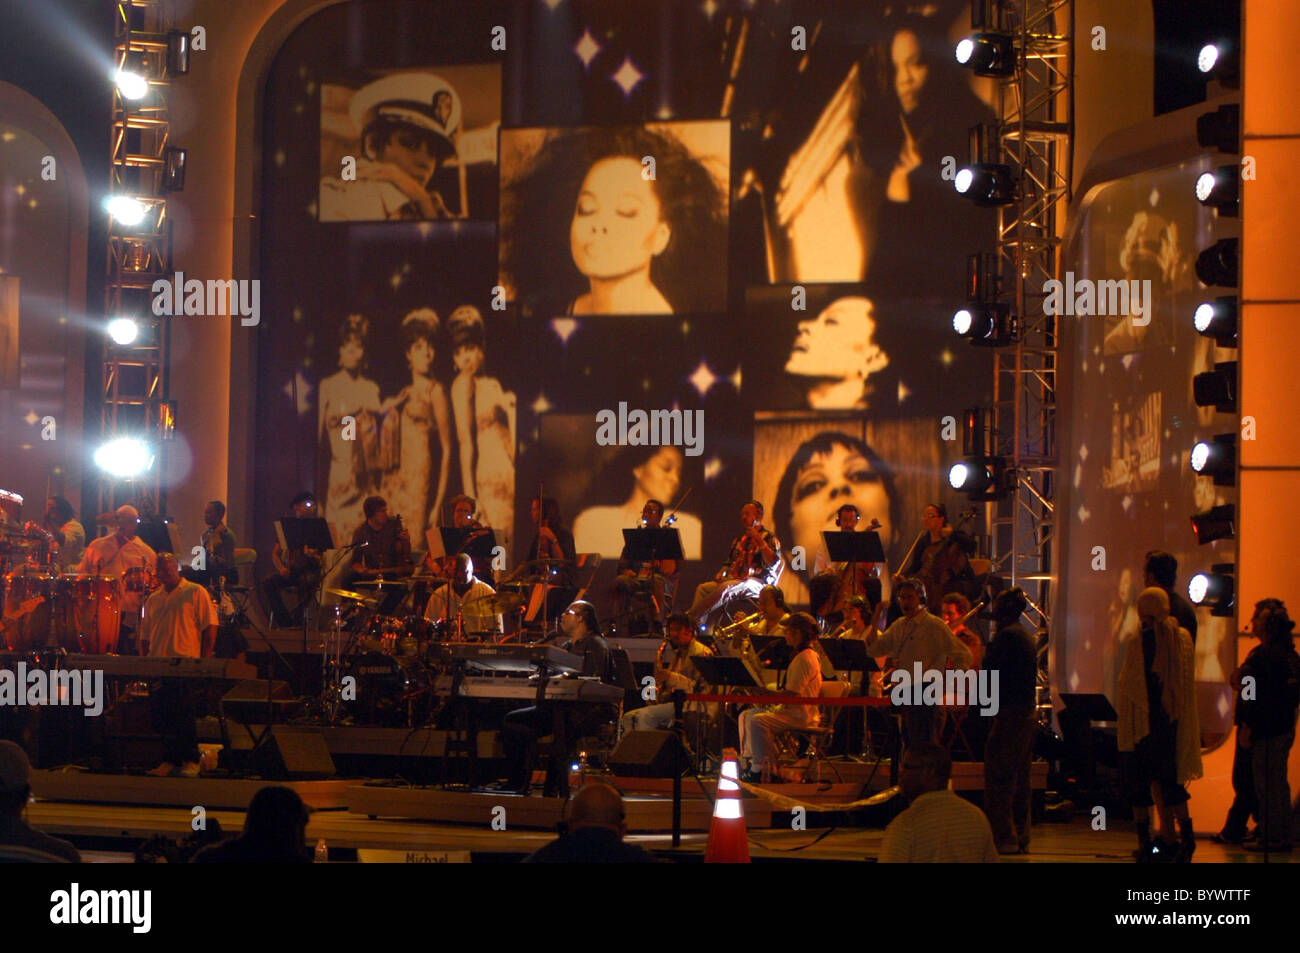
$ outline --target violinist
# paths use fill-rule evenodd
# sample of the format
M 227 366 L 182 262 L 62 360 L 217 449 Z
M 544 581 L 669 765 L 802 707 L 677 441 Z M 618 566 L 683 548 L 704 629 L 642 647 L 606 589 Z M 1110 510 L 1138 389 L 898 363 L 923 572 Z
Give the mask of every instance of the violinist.
M 779 541 L 773 533 L 765 529 L 761 522 L 764 511 L 762 504 L 753 499 L 743 504 L 740 515 L 743 532 L 732 541 L 726 562 L 713 579 L 698 586 L 688 614 L 698 623 L 716 609 L 723 608 L 740 597 L 754 599 L 763 585 L 774 585 L 779 581 L 784 565 Z
M 875 563 L 865 562 L 851 564 L 831 562 L 824 542 L 814 560 L 814 575 L 809 584 L 810 604 L 816 615 L 826 620 L 828 626 L 835 626 L 843 619 L 846 602 L 854 596 L 866 596 L 873 604 L 881 598 L 882 585 L 877 576 L 878 568 Z M 837 512 L 837 527 L 842 534 L 856 532 L 860 514 L 855 505 L 846 502 Z M 868 527 L 868 532 L 880 528 L 880 521 L 873 519 Z
M 637 591 L 650 591 L 657 614 L 664 603 L 666 580 L 675 576 L 679 568 L 675 560 L 665 559 L 635 563 L 629 560 L 626 545 L 620 556 L 613 592 L 613 600 L 616 618 L 625 619 L 632 594 Z M 664 511 L 663 503 L 651 498 L 643 506 L 639 528 L 648 529 L 660 529 Z

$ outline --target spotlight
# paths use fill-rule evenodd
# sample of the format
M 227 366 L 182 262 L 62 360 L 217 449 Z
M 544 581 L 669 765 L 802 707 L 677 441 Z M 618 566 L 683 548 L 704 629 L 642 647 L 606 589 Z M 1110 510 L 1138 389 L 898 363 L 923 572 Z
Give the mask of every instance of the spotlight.
M 114 81 L 119 92 L 124 99 L 132 101 L 138 101 L 144 98 L 148 92 L 148 82 L 142 74 L 131 68 L 119 68 L 114 75 Z
M 1015 201 L 1015 182 L 1010 167 L 1004 164 L 976 163 L 959 170 L 954 178 L 954 186 L 957 192 L 971 199 L 976 205 L 986 207 L 1007 205 Z
M 1005 77 L 1013 74 L 1016 69 L 1016 52 L 1013 39 L 1009 34 L 990 32 L 981 32 L 960 40 L 955 49 L 956 60 L 961 64 L 970 67 L 976 75 Z
M 1214 338 L 1219 347 L 1232 348 L 1237 347 L 1238 319 L 1238 309 L 1236 296 L 1220 296 L 1212 302 L 1204 302 L 1197 306 L 1193 315 L 1193 322 L 1197 331 L 1204 336 Z
M 1235 505 L 1225 504 L 1191 517 L 1192 527 L 1198 542 L 1202 545 L 1222 539 L 1234 538 L 1235 532 Z
M 1008 487 L 1008 472 L 1003 458 L 982 456 L 969 458 L 952 466 L 948 474 L 948 480 L 951 488 L 966 494 L 970 500 L 988 501 L 999 499 L 1004 496 Z
M 1005 303 L 978 304 L 973 302 L 956 312 L 953 317 L 953 329 L 958 335 L 968 338 L 972 344 L 980 346 L 1000 347 L 1014 342 L 1016 327 L 1011 315 L 1010 305 Z
M 1213 406 L 1219 412 L 1233 414 L 1237 412 L 1237 386 L 1238 366 L 1236 361 L 1216 362 L 1214 370 L 1195 375 L 1193 379 L 1193 396 L 1197 406 L 1204 407 Z
M 147 444 L 135 438 L 114 438 L 103 444 L 94 452 L 93 458 L 96 465 L 111 476 L 126 479 L 137 477 L 147 471 L 153 464 L 155 457 L 153 449 Z
M 1198 475 L 1212 477 L 1216 486 L 1231 486 L 1235 484 L 1236 462 L 1236 434 L 1217 434 L 1209 441 L 1199 441 L 1193 447 L 1190 453 L 1190 466 Z
M 1215 66 L 1220 56 L 1220 51 L 1218 46 L 1214 44 L 1205 44 L 1199 52 L 1197 62 L 1200 72 L 1207 74 L 1211 72 Z
M 1236 166 L 1220 166 L 1212 172 L 1206 172 L 1198 176 L 1195 185 L 1195 195 L 1202 205 L 1215 208 L 1221 215 L 1235 217 L 1239 214 L 1239 175 Z
M 186 74 L 189 70 L 190 48 L 190 34 L 179 30 L 172 30 L 167 35 L 167 49 L 166 58 L 167 70 L 169 74 Z
M 1238 239 L 1234 238 L 1220 239 L 1213 245 L 1201 251 L 1197 258 L 1195 269 L 1199 280 L 1207 286 L 1215 286 L 1236 287 L 1238 282 Z
M 135 320 L 127 317 L 119 317 L 110 321 L 107 326 L 107 332 L 112 341 L 119 346 L 127 347 L 134 343 L 139 336 L 139 327 Z
M 127 227 L 133 227 L 140 224 L 145 218 L 147 211 L 146 206 L 137 199 L 127 195 L 113 195 L 105 200 L 104 207 L 116 222 Z
M 179 191 L 184 188 L 187 153 L 186 149 L 168 146 L 163 152 L 164 167 L 162 181 L 163 189 L 167 191 Z
M 1240 153 L 1239 141 L 1240 137 L 1240 105 L 1227 103 L 1213 112 L 1203 114 L 1197 118 L 1197 137 L 1198 145 L 1203 148 L 1217 148 L 1220 152 L 1232 154 Z
M 1232 616 L 1235 603 L 1234 564 L 1214 564 L 1209 573 L 1197 573 L 1190 580 L 1188 586 L 1188 597 L 1196 605 L 1211 606 L 1211 616 Z
M 1236 44 L 1225 40 L 1220 40 L 1203 46 L 1198 53 L 1197 64 L 1199 71 L 1207 77 L 1215 79 L 1227 87 L 1236 88 L 1239 80 L 1239 58 Z

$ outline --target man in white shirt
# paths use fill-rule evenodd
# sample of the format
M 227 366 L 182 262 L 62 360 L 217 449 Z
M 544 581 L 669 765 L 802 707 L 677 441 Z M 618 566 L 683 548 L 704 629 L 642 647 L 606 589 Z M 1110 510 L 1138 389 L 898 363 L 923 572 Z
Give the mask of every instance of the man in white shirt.
M 943 672 L 949 666 L 960 669 L 970 668 L 972 661 L 971 650 L 952 634 L 943 621 L 926 609 L 924 585 L 916 578 L 908 578 L 896 584 L 895 591 L 903 616 L 898 619 L 882 634 L 877 635 L 874 625 L 866 646 L 867 653 L 875 658 L 892 657 L 896 666 L 914 678 L 915 664 L 920 663 L 922 674 L 931 671 Z M 936 740 L 938 723 L 936 707 L 920 704 L 901 706 L 907 746 Z
M 173 554 L 162 554 L 156 558 L 157 574 L 162 586 L 145 601 L 141 630 L 141 649 L 152 657 L 208 657 L 212 655 L 218 628 L 218 615 L 206 589 L 181 577 L 178 561 Z M 152 693 L 151 702 L 155 729 L 165 737 L 164 761 L 148 773 L 155 776 L 197 777 L 199 772 L 195 712 L 189 688 L 181 678 L 162 679 Z
M 129 570 L 140 570 L 143 583 L 143 573 L 152 569 L 157 559 L 155 551 L 136 535 L 140 513 L 129 504 L 116 509 L 114 516 L 117 528 L 113 535 L 95 539 L 88 544 L 77 571 L 83 573 L 112 576 L 122 585 L 121 611 L 122 637 L 118 647 L 124 647 L 136 628 L 145 592 L 132 583 L 128 590 L 126 576 Z
M 491 586 L 474 576 L 472 559 L 468 554 L 462 553 L 456 556 L 456 569 L 452 580 L 432 593 L 425 608 L 424 617 L 430 621 L 445 620 L 455 629 L 458 615 L 463 614 L 464 632 L 472 635 L 494 637 L 502 631 L 502 622 L 500 614 L 475 611 L 476 607 L 466 605 L 474 600 L 495 594 L 495 590 Z
M 739 720 L 742 760 L 748 760 L 747 780 L 758 779 L 765 761 L 770 765 L 775 738 L 793 728 L 817 727 L 820 716 L 818 704 L 782 704 L 769 711 L 753 707 L 742 712 Z M 819 630 L 816 621 L 809 613 L 801 612 L 788 617 L 781 631 L 794 654 L 786 671 L 785 692 L 769 692 L 809 698 L 820 696 L 822 684 L 822 664 L 814 645 Z
M 707 687 L 692 660 L 699 655 L 708 656 L 712 652 L 695 638 L 695 630 L 687 613 L 672 613 L 667 620 L 667 638 L 665 644 L 661 646 L 654 670 L 657 688 L 655 703 L 631 710 L 623 715 L 620 722 L 620 735 L 636 730 L 664 730 L 670 728 L 674 720 L 674 705 L 670 698 L 673 691 L 700 692 Z M 703 703 L 687 701 L 684 717 L 700 713 Z M 672 659 L 664 664 L 664 649 L 671 647 Z
M 879 863 L 995 863 L 998 855 L 989 821 L 979 808 L 961 798 L 948 788 L 951 771 L 951 757 L 941 745 L 927 742 L 910 747 L 902 760 L 900 779 L 903 794 L 911 801 L 910 806 L 895 818 L 886 828 L 878 859 Z

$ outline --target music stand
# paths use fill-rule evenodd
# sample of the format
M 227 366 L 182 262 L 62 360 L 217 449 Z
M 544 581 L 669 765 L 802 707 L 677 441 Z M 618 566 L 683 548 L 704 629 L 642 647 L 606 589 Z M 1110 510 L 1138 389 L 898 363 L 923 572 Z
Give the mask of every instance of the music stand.
M 494 530 L 487 528 L 462 528 L 440 527 L 439 531 L 445 554 L 456 555 L 463 552 L 469 555 L 475 567 L 490 566 L 497 543 Z
M 137 524 L 137 534 L 139 538 L 153 549 L 155 553 L 178 553 L 182 550 L 177 544 L 174 531 L 174 524 L 169 518 L 140 518 Z
M 863 694 L 867 694 L 869 673 L 881 670 L 878 662 L 866 652 L 866 643 L 857 639 L 843 638 L 828 638 L 820 640 L 822 648 L 835 670 L 847 672 L 850 679 L 855 670 L 863 674 L 862 686 Z M 862 710 L 864 752 L 867 738 L 868 709 L 864 706 Z M 847 754 L 848 746 L 846 742 L 845 749 Z
M 299 549 L 310 548 L 322 553 L 336 548 L 327 520 L 319 517 L 284 517 L 274 523 L 277 535 L 287 558 L 289 553 Z M 303 663 L 298 672 L 298 694 L 304 695 L 305 665 L 308 653 L 308 628 L 307 611 L 302 611 L 302 653 Z M 308 596 L 308 600 L 314 600 L 319 607 L 321 590 L 329 573 L 323 570 L 314 589 Z M 300 601 L 303 595 L 299 592 Z
M 857 563 L 884 563 L 885 555 L 879 534 L 873 531 L 856 532 L 850 531 L 824 531 L 822 535 L 831 562 L 848 564 L 852 597 L 860 594 L 857 590 Z
M 685 560 L 678 530 L 672 527 L 665 528 L 642 528 L 622 530 L 624 541 L 624 558 L 631 562 L 651 562 L 663 559 L 670 559 L 679 562 Z
M 691 660 L 700 675 L 716 692 L 724 694 L 727 687 L 741 687 L 766 692 L 767 688 L 749 667 L 743 658 L 734 656 L 712 656 L 696 655 Z M 719 712 L 719 753 L 725 748 L 725 709 Z

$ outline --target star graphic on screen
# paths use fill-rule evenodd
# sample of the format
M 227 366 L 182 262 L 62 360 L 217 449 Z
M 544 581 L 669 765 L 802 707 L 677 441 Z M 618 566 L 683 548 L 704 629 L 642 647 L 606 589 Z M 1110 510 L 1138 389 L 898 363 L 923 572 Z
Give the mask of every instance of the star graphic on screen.
M 638 85 L 643 81 L 644 75 L 635 65 L 632 61 L 630 55 L 627 55 L 618 70 L 609 77 L 624 91 L 625 98 L 629 98 Z
M 742 368 L 739 364 L 735 371 L 728 379 L 736 391 L 740 392 L 742 388 Z
M 1088 458 L 1089 452 L 1085 443 L 1080 445 L 1078 452 L 1079 461 L 1084 461 Z
M 26 187 L 20 182 L 14 189 L 15 193 L 20 197 L 24 196 L 26 193 Z
M 543 392 L 539 392 L 538 396 L 531 405 L 532 412 L 539 416 L 545 414 L 551 410 L 553 406 L 545 396 Z
M 1072 691 L 1078 688 L 1080 679 L 1077 670 L 1071 673 L 1069 680 Z
M 706 396 L 708 392 L 716 382 L 717 378 L 704 360 L 688 378 L 701 397 Z
M 704 475 L 706 482 L 712 482 L 721 474 L 725 467 L 721 458 L 715 455 L 707 461 L 704 466 Z
M 955 359 L 955 355 L 950 348 L 945 348 L 940 354 L 940 362 L 946 367 L 952 365 Z
M 681 331 L 684 337 L 689 335 L 691 331 L 691 323 L 687 320 L 682 320 L 680 327 Z
M 563 344 L 567 344 L 569 338 L 577 328 L 578 323 L 575 319 L 569 318 L 555 318 L 550 322 L 552 330 L 560 339 Z
M 601 47 L 588 28 L 584 28 L 584 33 L 572 50 L 583 63 L 585 69 L 589 68 L 592 61 L 601 51 Z
M 711 21 L 718 11 L 719 8 L 716 0 L 707 0 L 700 6 L 707 19 Z
M 29 410 L 29 413 L 22 419 L 30 426 L 34 426 L 41 418 L 36 414 L 34 410 Z
M 1216 707 L 1221 718 L 1226 718 L 1230 713 L 1231 707 L 1228 701 L 1228 694 L 1219 692 Z
M 296 306 L 292 309 L 291 316 L 294 323 L 302 323 L 304 315 L 302 308 L 300 306 Z
M 1077 511 L 1077 519 L 1082 523 L 1087 521 L 1091 515 L 1090 511 L 1084 505 L 1080 505 Z
M 911 392 L 904 382 L 900 380 L 898 384 L 897 393 L 897 398 L 900 405 L 909 397 Z

